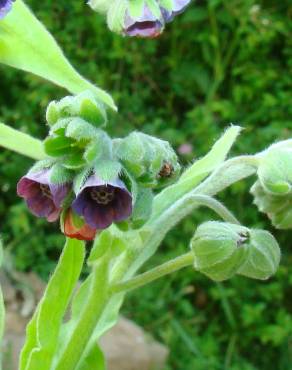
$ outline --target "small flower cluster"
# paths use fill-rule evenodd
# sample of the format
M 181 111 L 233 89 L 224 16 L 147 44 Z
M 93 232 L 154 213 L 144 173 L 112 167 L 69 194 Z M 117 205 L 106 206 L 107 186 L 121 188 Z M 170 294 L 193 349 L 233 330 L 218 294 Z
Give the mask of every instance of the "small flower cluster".
M 107 14 L 108 23 L 109 27 L 114 31 L 121 33 L 127 36 L 135 37 L 152 38 L 159 36 L 162 32 L 165 26 L 165 24 L 171 22 L 175 16 L 183 12 L 188 5 L 190 4 L 191 0 L 126 0 L 115 0 L 106 4 L 104 0 L 90 0 L 89 4 L 94 10 Z
M 38 217 L 44 217 L 50 222 L 56 221 L 60 217 L 62 231 L 69 237 L 85 240 L 92 240 L 98 231 L 105 229 L 113 223 L 121 224 L 126 221 L 135 228 L 146 222 L 151 213 L 153 189 L 162 187 L 175 179 L 179 173 L 180 167 L 175 153 L 169 143 L 141 133 L 135 132 L 122 139 L 111 139 L 103 129 L 106 123 L 106 114 L 102 106 L 91 93 L 85 92 L 77 96 L 65 98 L 58 102 L 52 102 L 47 109 L 47 120 L 50 127 L 49 135 L 44 142 L 44 149 L 49 158 L 39 162 L 18 182 L 17 191 L 19 196 L 24 198 L 30 211 Z
M 16 0 L 0 0 L 0 20 L 4 18 L 12 8 L 13 2 Z

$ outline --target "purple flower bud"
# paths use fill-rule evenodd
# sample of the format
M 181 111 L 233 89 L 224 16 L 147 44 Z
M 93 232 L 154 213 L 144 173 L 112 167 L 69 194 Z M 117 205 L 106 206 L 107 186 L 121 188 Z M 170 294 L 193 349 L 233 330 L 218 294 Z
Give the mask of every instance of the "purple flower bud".
M 60 215 L 62 203 L 69 192 L 69 188 L 68 184 L 58 185 L 52 184 L 50 181 L 50 169 L 45 169 L 39 172 L 28 172 L 28 174 L 21 178 L 17 185 L 17 194 L 26 200 L 26 204 L 33 214 L 38 217 L 45 217 L 50 222 L 56 221 Z
M 172 21 L 176 15 L 181 14 L 186 8 L 189 4 L 190 4 L 191 0 L 173 0 L 173 5 L 172 10 L 166 10 L 165 8 L 161 8 L 161 9 L 163 16 L 165 22 L 168 23 Z
M 16 1 L 14 0 L 0 0 L 0 20 L 5 17 L 7 13 L 11 10 L 13 1 Z
M 112 182 L 106 183 L 94 175 L 90 176 L 81 189 L 72 205 L 73 210 L 79 215 L 84 217 L 86 223 L 93 228 L 98 229 L 104 229 L 110 226 L 114 222 L 119 222 L 128 219 L 132 212 L 132 197 L 122 181 L 118 179 Z
M 161 34 L 162 30 L 163 30 L 164 24 L 162 17 L 159 20 L 151 11 L 146 4 L 140 17 L 134 18 L 131 17 L 127 11 L 124 23 L 124 33 L 129 36 L 134 36 L 146 38 L 153 38 Z

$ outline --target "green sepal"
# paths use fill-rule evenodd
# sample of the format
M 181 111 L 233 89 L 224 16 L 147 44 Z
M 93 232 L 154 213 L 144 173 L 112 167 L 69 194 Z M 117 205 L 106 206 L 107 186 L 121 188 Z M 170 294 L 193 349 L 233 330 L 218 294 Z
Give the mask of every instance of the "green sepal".
M 71 183 L 73 180 L 74 176 L 74 172 L 71 171 L 63 167 L 64 166 L 59 163 L 57 163 L 52 166 L 50 176 L 50 180 L 53 184 L 62 185 L 60 184 Z
M 71 149 L 72 149 L 72 145 L 75 141 L 73 139 L 61 136 L 51 136 L 44 140 L 44 147 L 46 154 L 51 155 L 49 156 L 55 157 L 62 156 L 68 154 Z
M 83 154 L 81 150 L 76 151 L 78 152 L 72 153 L 71 153 L 65 157 L 62 161 L 62 166 L 69 170 L 79 170 L 85 166 L 86 165 L 86 161 L 83 159 L 82 154 Z
M 111 4 L 109 0 L 89 0 L 88 3 L 88 5 L 95 11 L 104 14 L 106 14 Z
M 56 160 L 52 158 L 47 158 L 49 159 L 43 159 L 45 160 L 38 161 L 34 164 L 30 170 L 32 172 L 39 172 L 46 169 L 49 169 L 55 164 Z
M 86 167 L 76 175 L 73 182 L 73 189 L 75 194 L 78 194 L 84 185 L 86 181 L 93 172 L 93 168 L 91 167 Z
M 98 160 L 94 166 L 94 171 L 97 177 L 98 177 L 105 182 L 108 183 L 118 179 L 122 170 L 122 166 L 119 162 L 105 159 L 101 159 L 103 160 Z
M 172 0 L 160 0 L 159 3 L 160 1 L 160 6 L 167 10 L 171 11 L 173 9 L 174 1 Z
M 238 270 L 246 260 L 247 252 L 247 246 L 249 239 L 249 229 L 239 225 L 224 222 L 214 221 L 210 221 L 202 224 L 198 227 L 194 236 L 191 241 L 191 246 L 194 256 L 194 265 L 195 269 L 206 275 L 211 279 L 215 281 L 224 281 L 234 276 Z
M 245 263 L 239 268 L 238 274 L 251 278 L 256 279 L 265 280 L 269 278 L 276 273 L 278 268 L 281 256 L 281 252 L 278 244 L 276 240 L 273 235 L 266 231 L 262 230 L 250 230 L 250 240 L 248 248 L 248 254 Z
M 128 0 L 119 0 L 117 1 L 112 1 L 107 13 L 107 22 L 109 29 L 115 32 L 121 33 L 123 29 L 125 16 L 128 6 Z
M 161 19 L 162 17 L 161 11 L 160 8 L 160 3 L 159 3 L 155 0 L 145 0 L 145 2 L 148 6 L 150 10 L 157 19 Z
M 143 9 L 145 5 L 145 0 L 132 0 L 134 1 L 129 1 L 129 5 L 128 10 L 130 16 L 135 19 L 135 18 L 139 18 L 142 14 Z
M 74 118 L 72 118 L 66 127 L 65 134 L 66 137 L 69 137 L 76 140 L 77 141 L 86 141 L 90 140 L 96 136 L 97 134 L 96 129 L 90 124 L 83 119 L 78 117 Z
M 135 228 L 139 228 L 141 227 L 147 222 L 151 215 L 153 206 L 154 195 L 152 190 L 148 188 L 144 188 L 140 186 L 139 188 L 138 186 L 138 191 L 134 205 L 133 210 L 131 217 L 132 225 Z

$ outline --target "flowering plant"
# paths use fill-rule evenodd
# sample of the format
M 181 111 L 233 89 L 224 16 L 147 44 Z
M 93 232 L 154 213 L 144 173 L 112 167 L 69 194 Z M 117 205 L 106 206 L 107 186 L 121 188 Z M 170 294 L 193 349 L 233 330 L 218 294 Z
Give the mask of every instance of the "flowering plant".
M 25 201 L 29 210 L 37 217 L 44 217 L 50 222 L 60 221 L 60 229 L 67 237 L 63 251 L 45 292 L 27 329 L 27 337 L 20 357 L 19 370 L 81 370 L 104 369 L 106 364 L 96 342 L 116 321 L 127 291 L 137 288 L 185 267 L 190 267 L 215 281 L 223 281 L 237 274 L 254 279 L 267 279 L 275 273 L 280 261 L 280 249 L 275 239 L 269 232 L 243 226 L 237 219 L 216 197 L 218 193 L 240 180 L 255 175 L 257 179 L 251 190 L 260 211 L 266 213 L 276 228 L 291 229 L 291 140 L 275 144 L 261 153 L 227 159 L 230 150 L 242 129 L 231 125 L 205 156 L 182 170 L 175 152 L 169 142 L 135 131 L 123 138 L 111 138 L 107 130 L 108 110 L 116 111 L 116 106 L 111 96 L 85 79 L 72 67 L 53 38 L 21 0 L 0 0 L 0 62 L 38 75 L 66 88 L 72 95 L 50 103 L 45 114 L 49 130 L 47 138 L 42 141 L 12 129 L 4 124 L 0 124 L 0 145 L 36 160 L 35 165 L 18 181 L 17 192 Z M 126 36 L 155 37 L 162 32 L 166 23 L 189 5 L 190 1 L 168 0 L 121 0 L 105 1 L 91 0 L 89 4 L 93 9 L 105 15 L 110 29 Z M 184 254 L 140 275 L 137 270 L 156 252 L 167 233 L 184 218 L 200 207 L 208 207 L 218 215 L 223 221 L 210 221 L 198 226 Z M 84 241 L 94 241 L 86 261 L 91 271 L 83 283 L 76 289 L 86 255 Z M 70 312 L 69 319 L 64 319 L 66 312 Z

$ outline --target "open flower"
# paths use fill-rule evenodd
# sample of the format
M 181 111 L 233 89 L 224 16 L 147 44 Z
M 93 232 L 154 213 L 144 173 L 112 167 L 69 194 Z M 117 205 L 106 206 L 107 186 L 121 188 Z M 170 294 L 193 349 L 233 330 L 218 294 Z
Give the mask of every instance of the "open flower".
M 50 182 L 50 169 L 45 169 L 38 172 L 30 172 L 20 179 L 17 185 L 17 193 L 20 197 L 24 198 L 28 207 L 35 216 L 40 217 L 45 217 L 50 222 L 56 221 L 60 215 L 62 203 L 67 195 L 69 190 L 68 184 L 56 185 Z
M 0 20 L 5 17 L 7 13 L 11 10 L 12 6 L 14 0 L 0 0 Z
M 139 17 L 134 18 L 130 16 L 127 10 L 124 23 L 124 33 L 129 36 L 134 36 L 146 38 L 153 38 L 158 36 L 163 32 L 164 23 L 162 17 L 160 19 L 152 13 L 148 6 L 145 4 L 142 13 Z
M 172 21 L 176 15 L 177 15 L 183 12 L 189 4 L 190 4 L 191 0 L 173 0 L 173 5 L 171 10 L 166 10 L 165 8 L 161 7 L 162 12 L 164 20 L 167 23 Z
M 69 209 L 66 213 L 62 227 L 64 233 L 67 237 L 82 240 L 90 241 L 94 239 L 97 231 L 97 229 L 91 227 L 87 224 L 80 218 L 76 215 L 72 209 Z
M 91 227 L 95 229 L 104 229 L 111 225 L 114 222 L 119 222 L 128 219 L 132 212 L 132 197 L 122 181 L 118 179 L 107 184 L 95 175 L 91 175 L 87 180 L 84 185 L 76 196 L 76 198 L 72 205 L 73 210 L 79 215 L 84 217 L 86 223 Z

